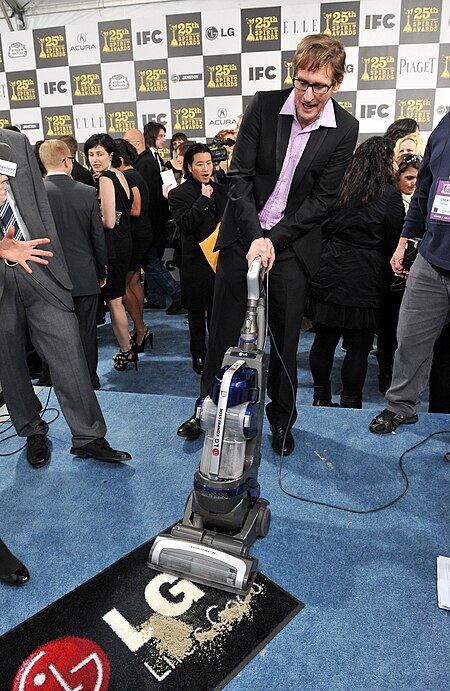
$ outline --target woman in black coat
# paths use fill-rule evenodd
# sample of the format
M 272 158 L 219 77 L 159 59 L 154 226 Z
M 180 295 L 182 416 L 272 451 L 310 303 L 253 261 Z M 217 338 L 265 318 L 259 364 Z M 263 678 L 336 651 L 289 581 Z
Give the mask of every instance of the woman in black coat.
M 374 334 L 380 314 L 386 272 L 389 268 L 389 259 L 397 244 L 405 215 L 401 192 L 394 187 L 393 154 L 394 143 L 388 138 L 372 137 L 358 147 L 347 169 L 335 207 L 323 225 L 324 242 L 320 268 L 311 285 L 309 305 L 310 315 L 315 323 L 316 336 L 310 352 L 310 365 L 314 383 L 314 405 L 331 406 L 330 374 L 332 369 L 335 349 L 342 335 L 345 342 L 346 352 L 341 371 L 342 386 L 341 407 L 362 408 L 362 391 L 366 375 L 368 355 L 372 347 Z
M 226 202 L 226 187 L 215 183 L 211 179 L 213 168 L 211 153 L 209 147 L 204 144 L 194 144 L 187 149 L 184 159 L 185 182 L 169 192 L 169 208 L 180 232 L 181 240 L 181 258 L 180 277 L 182 306 L 187 309 L 190 334 L 190 348 L 194 371 L 201 374 L 206 353 L 206 322 L 209 326 L 213 298 L 215 274 L 199 245 L 204 240 L 212 234 L 222 217 Z

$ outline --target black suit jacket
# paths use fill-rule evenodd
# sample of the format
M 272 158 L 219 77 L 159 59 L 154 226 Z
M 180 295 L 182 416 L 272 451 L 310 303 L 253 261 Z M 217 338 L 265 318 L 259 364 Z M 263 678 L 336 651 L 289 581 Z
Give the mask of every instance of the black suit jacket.
M 141 153 L 135 161 L 134 166 L 142 176 L 147 184 L 149 191 L 149 218 L 153 234 L 152 246 L 161 246 L 165 244 L 166 240 L 166 232 L 167 222 L 170 216 L 167 201 L 162 193 L 162 183 L 161 172 L 152 152 L 147 149 Z
M 68 267 L 71 280 L 73 284 L 72 296 L 92 295 L 100 292 L 99 278 L 105 278 L 107 258 L 104 229 L 102 224 L 101 213 L 95 188 L 73 180 L 67 175 L 63 173 L 45 177 L 44 184 L 48 196 L 52 213 Z
M 257 92 L 244 116 L 234 150 L 230 168 L 228 173 L 229 181 L 228 203 L 224 214 L 217 246 L 220 249 L 240 240 L 247 250 L 253 240 L 266 235 L 272 240 L 277 254 L 291 244 L 308 277 L 313 275 L 319 267 L 321 248 L 321 222 L 327 209 L 334 203 L 345 171 L 355 147 L 358 133 L 358 123 L 354 117 L 333 101 L 337 128 L 320 127 L 311 134 L 304 152 L 295 170 L 283 218 L 270 231 L 262 231 L 257 215 L 272 193 L 281 170 L 289 140 L 293 116 L 278 114 L 291 90 Z
M 91 173 L 75 159 L 73 160 L 72 175 L 73 180 L 95 187 L 95 183 Z

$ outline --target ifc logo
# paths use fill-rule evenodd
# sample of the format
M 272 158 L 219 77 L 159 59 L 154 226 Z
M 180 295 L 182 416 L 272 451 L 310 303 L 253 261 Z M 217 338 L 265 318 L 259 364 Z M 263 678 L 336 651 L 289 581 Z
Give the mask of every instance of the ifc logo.
M 205 34 L 208 40 L 215 40 L 218 36 L 219 33 L 217 28 L 213 26 L 211 26 L 206 29 Z

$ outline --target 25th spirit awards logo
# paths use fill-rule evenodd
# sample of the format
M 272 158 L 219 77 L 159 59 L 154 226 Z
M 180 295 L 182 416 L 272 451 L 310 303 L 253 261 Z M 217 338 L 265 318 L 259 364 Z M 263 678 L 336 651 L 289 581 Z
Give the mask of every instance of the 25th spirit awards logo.
M 37 67 L 44 67 L 63 66 L 67 65 L 67 49 L 65 31 L 65 27 L 56 27 L 51 29 L 39 29 L 33 30 L 34 46 Z
M 241 20 L 242 52 L 254 52 L 264 50 L 280 50 L 281 46 L 281 32 L 280 28 L 281 20 L 281 14 L 280 7 L 268 7 L 263 10 L 259 9 L 249 9 L 241 10 Z
M 97 103 L 103 101 L 100 66 L 97 65 L 70 67 L 73 103 Z
M 44 134 L 45 138 L 59 137 L 62 136 L 67 135 L 74 136 L 73 116 L 70 108 L 51 108 L 53 109 L 44 108 L 42 111 L 42 118 L 44 126 Z
M 434 103 L 434 91 L 418 91 L 415 93 L 410 90 L 398 90 L 396 96 L 396 119 L 411 118 L 417 121 L 421 129 L 428 131 L 432 130 Z
M 201 17 L 200 13 L 191 13 L 179 15 L 170 15 L 166 17 L 166 22 L 168 49 L 168 53 L 169 57 L 196 55 L 201 55 L 202 40 Z
M 12 107 L 17 108 L 39 106 L 39 99 L 36 84 L 36 78 L 34 70 L 33 72 L 23 72 L 7 73 L 7 78 L 9 99 Z
M 422 3 L 409 0 L 403 0 L 401 10 L 401 20 L 400 43 L 414 43 L 439 42 L 442 10 L 442 0 Z
M 113 104 L 105 107 L 108 134 L 122 134 L 129 130 L 137 128 L 137 120 L 135 107 L 130 107 L 131 104 Z
M 362 89 L 377 89 L 385 87 L 391 88 L 395 88 L 396 84 L 397 66 L 397 46 L 386 46 L 384 47 L 364 47 L 359 49 L 359 81 L 358 86 Z
M 135 64 L 136 84 L 136 91 L 138 100 L 154 98 L 169 98 L 169 93 L 168 80 L 167 61 L 139 61 Z
M 130 20 L 122 20 L 124 21 L 106 22 L 100 22 L 98 26 L 101 60 L 103 62 L 114 62 L 118 60 L 133 60 L 131 32 L 131 24 Z
M 340 39 L 344 45 L 348 46 L 357 45 L 359 30 L 359 17 L 360 13 L 359 2 L 351 2 L 347 3 L 333 3 L 321 4 L 321 31 L 326 35 L 335 37 Z
M 220 95 L 241 95 L 241 67 L 239 55 L 219 56 L 204 57 L 205 94 L 209 96 Z
M 183 131 L 189 136 L 193 137 L 198 136 L 204 136 L 205 127 L 204 126 L 204 106 L 203 99 L 190 99 L 189 101 L 181 100 L 176 100 L 171 102 L 172 116 L 172 129 L 178 131 Z

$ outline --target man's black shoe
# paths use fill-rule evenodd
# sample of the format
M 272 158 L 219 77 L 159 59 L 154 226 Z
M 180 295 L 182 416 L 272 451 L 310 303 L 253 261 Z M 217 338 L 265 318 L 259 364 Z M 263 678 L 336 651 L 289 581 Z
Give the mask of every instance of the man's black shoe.
M 395 431 L 398 426 L 404 424 L 415 424 L 418 420 L 418 415 L 414 414 L 411 416 L 403 416 L 395 413 L 389 409 L 385 409 L 372 420 L 369 426 L 370 431 L 376 434 L 389 434 Z
M 81 458 L 94 458 L 101 461 L 110 462 L 119 462 L 129 460 L 132 458 L 129 452 L 116 450 L 111 447 L 105 438 L 99 438 L 80 447 L 72 447 L 70 453 L 71 453 Z
M 35 468 L 41 467 L 47 464 L 50 459 L 51 454 L 50 449 L 48 446 L 46 436 L 43 434 L 35 434 L 27 437 L 27 459 L 31 466 Z
M 8 573 L 0 573 L 0 579 L 6 583 L 13 585 L 22 585 L 28 582 L 30 578 L 30 574 L 24 564 L 20 562 L 19 565 L 15 571 Z
M 294 439 L 292 434 L 290 430 L 286 431 L 286 428 L 281 427 L 277 427 L 271 426 L 272 436 L 272 447 L 275 452 L 279 455 L 288 456 L 294 451 L 295 445 Z
M 166 314 L 168 315 L 172 315 L 176 314 L 180 311 L 182 307 L 181 300 L 178 300 L 178 301 L 171 302 L 173 303 L 166 309 Z
M 204 367 L 204 359 L 199 357 L 193 357 L 192 360 L 192 367 L 194 371 L 198 374 L 202 374 Z
M 194 440 L 198 438 L 202 433 L 202 429 L 198 426 L 197 421 L 195 415 L 186 421 L 179 427 L 177 431 L 177 435 L 182 437 L 188 440 Z

